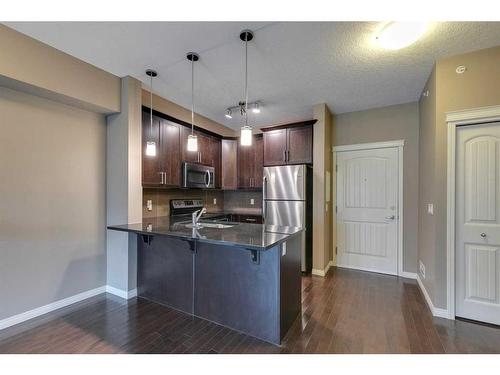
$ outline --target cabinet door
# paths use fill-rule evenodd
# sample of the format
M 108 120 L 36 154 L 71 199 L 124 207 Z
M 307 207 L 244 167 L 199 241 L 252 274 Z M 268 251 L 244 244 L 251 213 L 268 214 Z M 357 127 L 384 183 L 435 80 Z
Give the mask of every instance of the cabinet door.
M 191 128 L 186 127 L 182 126 L 181 146 L 182 154 L 182 161 L 196 163 L 199 159 L 198 160 L 199 155 L 198 152 L 190 151 L 187 150 L 187 143 L 188 137 L 191 133 Z
M 254 153 L 254 170 L 252 183 L 252 187 L 257 188 L 262 188 L 263 178 L 263 137 L 254 137 L 253 149 Z
M 200 163 L 206 165 L 210 165 L 211 167 L 213 160 L 212 161 L 211 147 L 211 137 L 205 134 L 200 132 L 196 132 L 198 139 L 199 162 Z
M 160 185 L 162 182 L 162 177 L 160 172 L 162 172 L 161 166 L 160 149 L 160 119 L 154 115 L 152 128 L 150 121 L 150 113 L 144 111 L 142 114 L 142 181 L 143 185 Z M 153 140 L 156 144 L 156 156 L 150 156 L 146 155 L 146 143 Z
M 221 139 L 214 137 L 210 137 L 210 155 L 211 161 L 210 165 L 215 168 L 215 187 L 220 189 L 222 180 L 221 171 Z
M 313 127 L 309 125 L 307 126 L 295 127 L 287 129 L 288 131 L 287 164 L 307 164 L 312 163 L 312 154 L 313 132 Z
M 287 129 L 278 129 L 264 132 L 263 138 L 264 142 L 264 165 L 267 166 L 282 165 L 286 164 L 287 135 Z
M 251 188 L 251 182 L 253 177 L 254 171 L 254 152 L 251 146 L 241 146 L 239 143 L 238 148 L 238 188 Z
M 227 140 L 223 139 L 221 142 L 222 162 L 221 174 L 222 179 L 221 184 L 222 189 L 237 189 L 238 185 L 237 162 L 237 153 L 238 145 L 236 140 Z
M 161 165 L 165 174 L 165 179 L 164 184 L 171 186 L 180 186 L 181 182 L 181 164 L 180 129 L 179 125 L 166 120 L 161 120 L 160 123 L 160 157 L 162 161 Z

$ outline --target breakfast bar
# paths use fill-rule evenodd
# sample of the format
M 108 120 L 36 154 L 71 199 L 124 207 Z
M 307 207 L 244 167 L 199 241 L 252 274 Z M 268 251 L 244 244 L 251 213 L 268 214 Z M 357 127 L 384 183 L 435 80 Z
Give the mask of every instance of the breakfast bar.
M 301 251 L 303 232 L 302 228 L 273 226 L 262 224 L 234 223 L 211 220 L 202 221 L 194 228 L 190 221 L 176 221 L 168 216 L 150 219 L 144 219 L 142 223 L 109 226 L 108 229 L 129 232 L 137 234 L 137 281 L 138 296 L 216 323 L 278 345 L 300 312 L 301 300 Z

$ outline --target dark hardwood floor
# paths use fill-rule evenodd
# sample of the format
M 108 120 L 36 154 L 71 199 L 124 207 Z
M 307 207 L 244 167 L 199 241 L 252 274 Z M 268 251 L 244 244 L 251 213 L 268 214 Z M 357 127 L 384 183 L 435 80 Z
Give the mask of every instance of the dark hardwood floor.
M 125 301 L 108 294 L 104 294 L 10 328 L 0 331 L 0 353 L 500 353 L 500 329 L 464 321 L 450 321 L 432 316 L 415 281 L 377 274 L 341 269 L 332 269 L 325 278 L 310 276 L 303 278 L 303 300 L 302 315 L 297 319 L 285 338 L 280 348 L 210 322 L 190 316 L 140 298 Z

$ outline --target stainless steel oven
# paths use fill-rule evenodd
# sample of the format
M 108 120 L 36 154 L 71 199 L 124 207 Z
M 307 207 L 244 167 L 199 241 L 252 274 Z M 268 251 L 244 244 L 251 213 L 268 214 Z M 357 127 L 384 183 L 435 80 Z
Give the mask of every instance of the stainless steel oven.
M 182 174 L 183 178 L 182 185 L 185 188 L 206 188 L 204 189 L 214 188 L 214 182 L 215 176 L 213 167 L 192 163 L 183 162 L 182 167 Z

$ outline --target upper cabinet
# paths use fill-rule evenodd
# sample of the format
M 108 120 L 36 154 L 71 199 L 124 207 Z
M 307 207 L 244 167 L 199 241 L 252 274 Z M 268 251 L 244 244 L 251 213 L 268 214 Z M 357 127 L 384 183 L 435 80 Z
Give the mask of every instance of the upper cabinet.
M 221 139 L 217 137 L 195 130 L 195 134 L 198 138 L 198 151 L 194 152 L 187 151 L 187 139 L 192 130 L 188 127 L 155 115 L 153 115 L 153 124 L 151 127 L 150 112 L 143 110 L 142 115 L 142 138 L 143 186 L 158 187 L 180 187 L 182 182 L 181 170 L 183 161 L 188 162 L 204 164 L 215 168 L 215 188 L 221 188 Z M 152 156 L 146 155 L 146 143 L 154 140 L 156 144 L 156 155 Z
M 262 188 L 263 168 L 263 137 L 258 135 L 253 137 L 253 141 L 251 146 L 238 146 L 238 188 L 249 189 Z
M 263 164 L 266 166 L 273 166 L 291 164 L 312 164 L 313 160 L 313 125 L 316 121 L 310 121 L 297 123 L 281 126 L 274 128 L 263 128 Z
M 237 189 L 238 185 L 238 160 L 237 156 L 238 144 L 238 140 L 230 139 L 223 139 L 221 142 L 221 156 L 222 164 L 225 168 L 221 168 L 221 176 L 222 174 L 221 187 L 222 189 L 231 190 Z
M 152 127 L 149 113 L 143 111 L 142 118 L 143 122 L 142 153 L 143 169 L 142 167 L 143 177 L 143 185 L 148 186 L 180 186 L 180 130 L 179 125 L 153 115 L 153 123 Z M 154 141 L 156 145 L 156 154 L 152 156 L 145 154 L 146 144 L 151 141 Z

